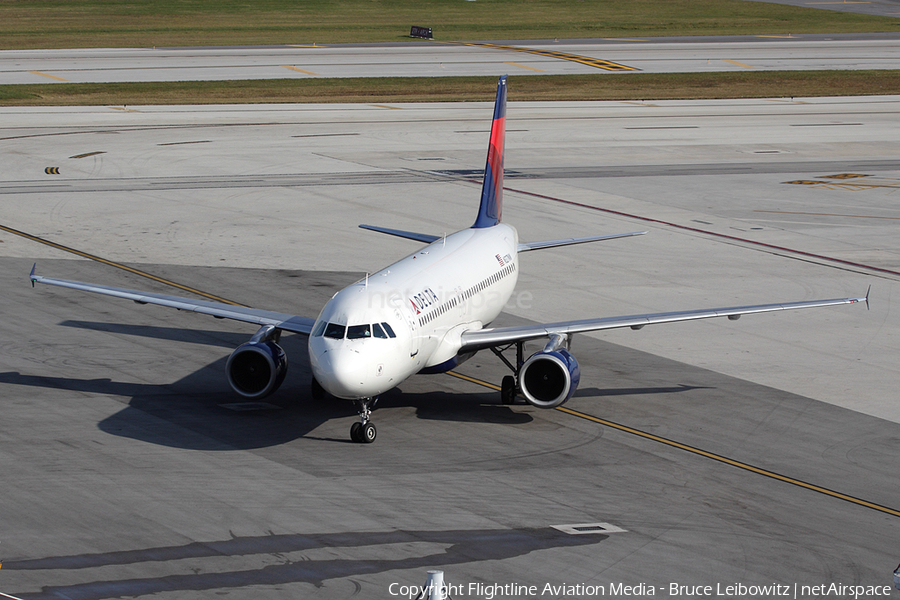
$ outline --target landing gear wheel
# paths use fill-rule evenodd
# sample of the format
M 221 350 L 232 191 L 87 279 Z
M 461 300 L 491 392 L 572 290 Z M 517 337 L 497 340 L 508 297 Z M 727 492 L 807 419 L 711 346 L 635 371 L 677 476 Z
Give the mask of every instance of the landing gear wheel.
M 510 405 L 515 404 L 517 393 L 514 376 L 503 376 L 501 384 L 501 400 L 504 405 Z
M 351 439 L 357 443 L 371 443 L 375 441 L 377 433 L 375 427 L 370 421 L 370 416 L 372 411 L 377 403 L 378 398 L 363 398 L 352 400 L 359 411 L 360 420 L 351 426 Z
M 377 434 L 376 428 L 373 423 L 368 422 L 361 426 L 359 433 L 359 441 L 363 443 L 371 443 L 375 441 Z

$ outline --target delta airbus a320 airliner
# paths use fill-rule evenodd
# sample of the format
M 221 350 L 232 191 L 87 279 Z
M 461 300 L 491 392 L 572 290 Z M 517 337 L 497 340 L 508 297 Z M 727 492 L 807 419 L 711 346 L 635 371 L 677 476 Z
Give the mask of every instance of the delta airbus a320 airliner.
M 501 401 L 511 405 L 520 392 L 531 405 L 546 409 L 560 406 L 573 396 L 580 381 L 579 365 L 568 349 L 572 334 L 624 327 L 639 329 L 646 325 L 718 317 L 737 319 L 742 314 L 868 302 L 868 297 L 835 299 L 602 318 L 501 328 L 488 328 L 515 290 L 521 252 L 646 234 L 645 231 L 520 244 L 515 227 L 501 222 L 507 81 L 505 76 L 499 80 L 480 206 L 473 226 L 444 237 L 365 225 L 359 227 L 427 243 L 424 248 L 335 294 L 315 319 L 217 303 L 42 277 L 31 271 L 31 281 L 129 299 L 141 304 L 153 304 L 261 325 L 256 334 L 232 353 L 225 366 L 230 387 L 248 399 L 261 399 L 276 391 L 286 375 L 287 357 L 278 343 L 282 330 L 306 335 L 313 374 L 312 392 L 317 398 L 326 393 L 355 402 L 361 419 L 350 427 L 353 441 L 371 444 L 377 436 L 370 416 L 378 397 L 416 373 L 446 373 L 484 348 L 493 350 L 513 371 L 502 380 Z M 525 359 L 524 343 L 543 338 L 548 340 L 544 348 Z M 514 363 L 505 358 L 498 349 L 515 345 L 518 352 Z

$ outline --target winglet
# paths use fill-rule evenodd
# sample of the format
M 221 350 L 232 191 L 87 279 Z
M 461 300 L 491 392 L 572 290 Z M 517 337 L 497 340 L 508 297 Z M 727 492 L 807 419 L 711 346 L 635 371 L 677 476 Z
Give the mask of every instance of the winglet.
M 494 226 L 501 221 L 502 205 L 503 175 L 504 170 L 505 128 L 507 88 L 507 75 L 499 78 L 487 159 L 485 168 L 481 202 L 478 215 L 472 228 L 484 228 Z
M 868 287 L 867 292 L 865 297 L 866 307 L 867 305 L 867 310 L 870 310 L 869 299 L 870 292 L 872 287 L 871 284 Z
M 35 277 L 36 267 L 36 262 L 35 262 L 29 276 L 29 278 L 32 284 L 32 287 L 35 287 L 36 275 Z

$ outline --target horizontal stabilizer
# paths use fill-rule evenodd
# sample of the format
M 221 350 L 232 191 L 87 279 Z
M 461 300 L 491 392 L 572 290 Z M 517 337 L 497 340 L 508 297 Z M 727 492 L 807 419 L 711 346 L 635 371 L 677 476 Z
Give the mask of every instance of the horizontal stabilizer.
M 647 234 L 649 231 L 634 232 L 587 237 L 525 243 L 519 243 L 518 248 L 518 253 L 534 250 L 585 243 L 608 240 Z
M 419 241 L 428 244 L 440 239 L 440 236 L 393 229 L 362 224 L 358 227 L 365 229 L 408 239 Z

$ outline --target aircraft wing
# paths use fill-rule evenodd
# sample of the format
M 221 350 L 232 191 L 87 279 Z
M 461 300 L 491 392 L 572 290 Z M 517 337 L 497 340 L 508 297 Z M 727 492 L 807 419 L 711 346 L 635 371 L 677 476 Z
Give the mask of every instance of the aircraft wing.
M 271 325 L 279 329 L 306 335 L 310 335 L 315 319 L 217 302 L 200 300 L 138 291 L 38 276 L 33 268 L 30 275 L 31 283 L 40 283 L 106 295 L 131 300 L 139 304 L 152 304 L 209 315 L 219 318 L 224 318 L 261 325 Z
M 650 324 L 668 323 L 719 317 L 726 317 L 732 320 L 738 319 L 741 315 L 786 310 L 822 307 L 865 302 L 868 307 L 868 291 L 866 297 L 822 300 L 696 310 L 580 320 L 554 323 L 473 330 L 464 332 L 461 336 L 462 345 L 460 353 L 558 335 L 565 335 L 626 327 L 638 329 Z

